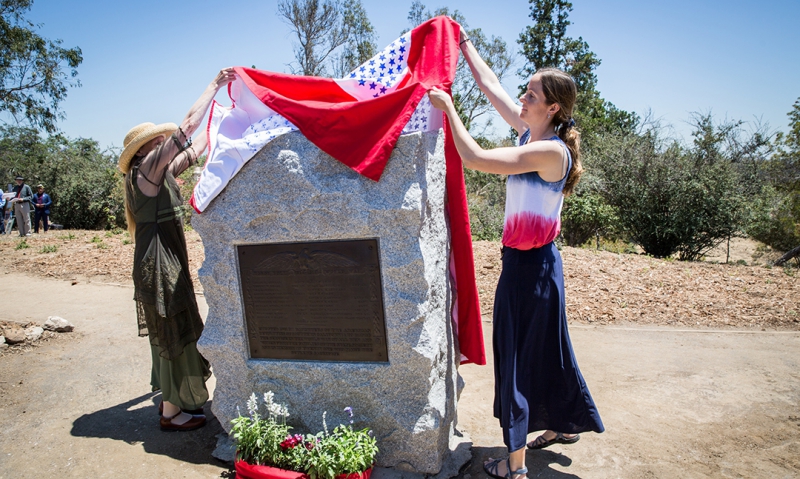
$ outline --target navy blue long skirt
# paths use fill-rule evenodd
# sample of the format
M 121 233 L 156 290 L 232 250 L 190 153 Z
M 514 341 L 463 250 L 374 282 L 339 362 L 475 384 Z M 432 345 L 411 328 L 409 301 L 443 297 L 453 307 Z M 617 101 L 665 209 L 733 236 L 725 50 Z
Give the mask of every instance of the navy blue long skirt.
M 503 268 L 498 284 L 494 303 L 493 340 L 495 379 L 494 414 L 500 421 L 506 446 L 512 452 L 525 447 L 528 433 L 547 429 L 569 434 L 591 431 L 603 433 L 604 427 L 596 407 L 578 367 L 569 336 L 567 324 L 562 263 L 560 254 L 553 242 L 540 248 L 525 251 L 504 247 L 502 260 Z

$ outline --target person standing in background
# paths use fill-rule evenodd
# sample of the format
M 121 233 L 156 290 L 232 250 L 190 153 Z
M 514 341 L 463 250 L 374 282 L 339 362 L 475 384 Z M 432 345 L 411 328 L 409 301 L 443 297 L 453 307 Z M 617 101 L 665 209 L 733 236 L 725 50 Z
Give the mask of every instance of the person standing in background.
M 50 213 L 50 206 L 52 205 L 52 201 L 49 195 L 44 192 L 44 186 L 40 183 L 37 187 L 37 194 L 33 195 L 34 215 L 34 233 L 38 233 L 40 220 L 42 220 L 44 232 L 47 232 L 49 228 L 49 223 L 48 221 Z
M 0 188 L 0 234 L 5 234 L 5 223 L 6 217 L 5 219 L 6 214 L 5 213 L 6 199 L 3 192 Z
M 15 220 L 19 232 L 21 237 L 30 236 L 30 204 L 33 198 L 31 187 L 24 183 L 24 177 L 18 175 L 16 178 L 17 186 L 14 187 L 15 194 L 13 199 Z

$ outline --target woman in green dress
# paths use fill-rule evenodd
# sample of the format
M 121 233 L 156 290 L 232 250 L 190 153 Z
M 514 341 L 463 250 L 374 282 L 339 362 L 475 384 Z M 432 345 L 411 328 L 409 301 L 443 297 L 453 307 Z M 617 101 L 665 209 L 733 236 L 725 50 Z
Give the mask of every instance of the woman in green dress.
M 118 165 L 125 176 L 125 205 L 128 228 L 135 245 L 133 268 L 134 294 L 140 336 L 149 336 L 152 359 L 151 384 L 154 391 L 162 390 L 160 428 L 169 431 L 191 430 L 204 426 L 206 419 L 202 409 L 208 398 L 205 382 L 210 375 L 209 364 L 195 348 L 203 329 L 203 323 L 198 310 L 188 264 L 188 255 L 183 231 L 182 214 L 183 201 L 175 178 L 196 162 L 197 156 L 207 147 L 207 137 L 203 130 L 192 143 L 191 137 L 197 130 L 218 90 L 234 80 L 233 68 L 222 69 L 192 107 L 180 125 L 143 123 L 132 128 L 125 137 Z

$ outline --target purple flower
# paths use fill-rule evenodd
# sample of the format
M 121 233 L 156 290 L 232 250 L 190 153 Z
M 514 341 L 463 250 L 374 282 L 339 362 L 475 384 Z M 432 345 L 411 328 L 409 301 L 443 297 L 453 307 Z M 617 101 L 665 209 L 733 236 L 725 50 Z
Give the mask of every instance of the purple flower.
M 352 407 L 347 406 L 344 410 L 345 413 L 346 411 L 349 415 L 350 420 L 350 424 L 353 424 L 353 412 Z

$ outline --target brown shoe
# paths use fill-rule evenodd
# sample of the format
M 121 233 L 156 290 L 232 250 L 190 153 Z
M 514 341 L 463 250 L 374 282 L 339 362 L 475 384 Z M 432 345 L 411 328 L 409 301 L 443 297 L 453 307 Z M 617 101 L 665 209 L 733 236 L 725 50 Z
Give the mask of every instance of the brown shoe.
M 171 420 L 181 413 L 179 413 L 174 416 L 168 418 L 163 416 L 160 417 L 160 427 L 162 431 L 189 431 L 203 427 L 206 423 L 206 417 L 203 415 L 193 415 L 192 418 L 185 423 L 177 425 L 171 422 Z
M 194 415 L 204 415 L 204 411 L 202 407 L 201 408 L 189 410 L 185 409 L 182 409 L 182 412 L 186 412 L 187 414 Z M 163 399 L 159 404 L 158 409 L 158 413 L 160 416 L 163 415 Z

